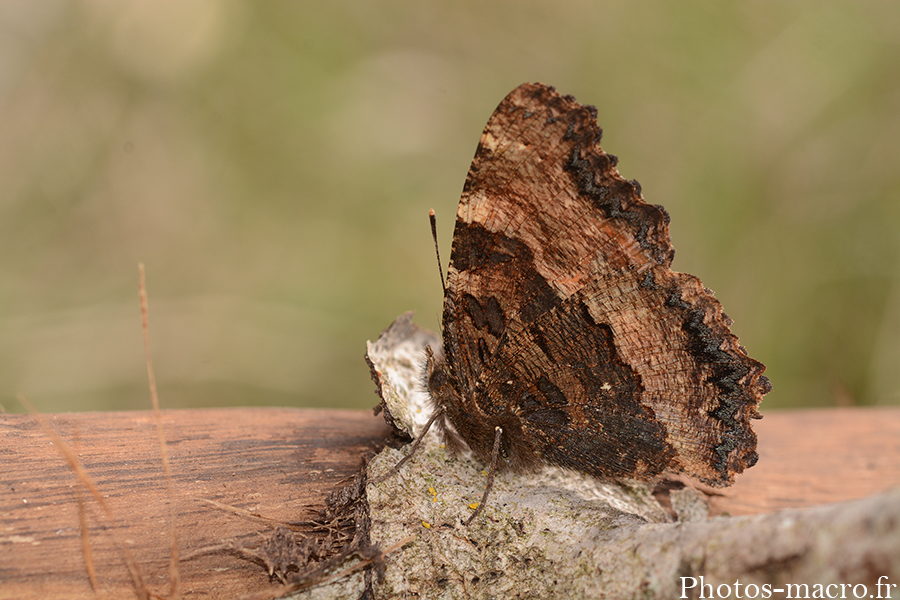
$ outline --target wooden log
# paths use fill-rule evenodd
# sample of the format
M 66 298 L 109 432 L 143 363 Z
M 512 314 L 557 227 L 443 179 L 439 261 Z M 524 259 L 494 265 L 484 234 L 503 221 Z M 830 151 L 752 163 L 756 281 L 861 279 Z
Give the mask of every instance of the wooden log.
M 229 540 L 253 543 L 267 526 L 210 505 L 207 499 L 289 523 L 309 519 L 322 509 L 326 496 L 361 467 L 364 459 L 389 433 L 381 418 L 367 412 L 252 408 L 162 412 L 174 478 L 178 536 L 182 555 Z M 134 597 L 133 584 L 94 500 L 85 499 L 100 587 L 96 596 L 89 583 L 80 539 L 76 477 L 31 415 L 0 414 L 0 599 Z M 867 497 L 900 485 L 900 407 L 769 412 L 755 426 L 759 436 L 760 462 L 712 502 L 714 512 L 734 514 L 758 514 Z M 151 412 L 57 414 L 46 418 L 74 449 L 121 522 L 121 536 L 141 569 L 150 592 L 164 596 L 168 591 L 167 563 L 169 552 L 165 487 L 154 423 Z M 228 598 L 266 589 L 274 585 L 260 565 L 221 551 L 180 561 L 183 595 Z
M 366 458 L 390 433 L 382 418 L 363 411 L 305 410 L 266 408 L 163 411 L 163 421 L 173 474 L 180 554 L 230 541 L 253 544 L 268 527 L 205 502 L 210 500 L 284 522 L 302 521 L 316 517 L 329 493 L 358 472 Z M 0 414 L 0 599 L 135 597 L 134 585 L 95 501 L 84 493 L 100 590 L 95 596 L 88 579 L 80 534 L 75 475 L 34 418 L 28 415 Z M 141 570 L 149 591 L 164 596 L 168 594 L 169 542 L 165 486 L 153 413 L 141 412 L 56 414 L 45 417 L 73 449 L 120 521 L 122 538 Z M 232 598 L 274 586 L 262 566 L 222 551 L 180 561 L 182 592 L 185 597 Z
M 721 491 L 722 496 L 711 498 L 711 513 L 736 515 L 769 513 L 786 508 L 801 508 L 868 497 L 900 485 L 900 407 L 870 407 L 780 411 L 769 412 L 753 426 L 759 435 L 758 452 L 760 456 L 759 463 L 738 477 L 734 485 Z

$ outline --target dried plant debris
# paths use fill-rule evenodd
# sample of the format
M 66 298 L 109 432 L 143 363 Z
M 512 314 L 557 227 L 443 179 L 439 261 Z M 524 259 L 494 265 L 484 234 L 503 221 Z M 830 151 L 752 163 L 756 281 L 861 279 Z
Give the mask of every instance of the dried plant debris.
M 269 531 L 260 535 L 260 541 L 254 544 L 232 541 L 196 550 L 183 558 L 188 560 L 201 554 L 216 552 L 230 553 L 260 565 L 278 586 L 243 597 L 242 600 L 265 600 L 287 596 L 309 598 L 327 598 L 362 597 L 372 586 L 372 575 L 383 571 L 382 551 L 370 542 L 368 508 L 365 495 L 366 474 L 364 468 L 345 486 L 337 489 L 330 494 L 318 520 L 279 524 Z M 218 505 L 223 509 L 230 510 L 228 506 Z M 240 510 L 234 509 L 235 514 L 243 514 Z

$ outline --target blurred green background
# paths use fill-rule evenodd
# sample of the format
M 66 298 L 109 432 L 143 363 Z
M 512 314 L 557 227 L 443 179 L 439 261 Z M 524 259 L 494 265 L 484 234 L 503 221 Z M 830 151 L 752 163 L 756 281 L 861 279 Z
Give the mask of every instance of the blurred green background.
M 420 324 L 437 330 L 441 295 L 427 221 L 428 208 L 437 210 L 443 257 L 447 259 L 458 197 L 482 128 L 501 98 L 523 81 L 543 81 L 598 107 L 604 148 L 620 157 L 619 172 L 642 183 L 645 198 L 669 210 L 677 270 L 696 274 L 717 293 L 750 355 L 767 364 L 776 389 L 763 402 L 767 407 L 900 404 L 900 4 L 894 0 L 699 2 L 562 1 L 468 2 L 269 2 L 97 0 L 0 3 L 0 405 L 19 412 L 18 392 L 47 412 L 145 408 L 149 406 L 137 287 L 139 260 L 147 265 L 152 351 L 164 407 L 264 405 L 369 408 L 377 402 L 363 357 L 365 344 L 405 310 L 416 310 Z

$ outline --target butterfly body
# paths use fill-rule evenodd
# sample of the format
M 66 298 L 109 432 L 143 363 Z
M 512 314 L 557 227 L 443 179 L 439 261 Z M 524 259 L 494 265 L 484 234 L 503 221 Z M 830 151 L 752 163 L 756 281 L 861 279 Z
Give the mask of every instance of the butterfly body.
M 663 208 L 643 202 L 639 184 L 624 180 L 616 169 L 616 158 L 600 150 L 596 110 L 541 84 L 524 84 L 507 96 L 487 123 L 466 181 L 457 216 L 442 315 L 443 349 L 428 354 L 427 383 L 450 445 L 466 444 L 481 460 L 490 461 L 496 428 L 501 427 L 499 467 L 523 471 L 549 463 L 603 478 L 655 479 L 665 473 L 682 473 L 716 487 L 731 483 L 735 474 L 756 463 L 756 437 L 750 426 L 761 397 L 771 389 L 762 364 L 749 357 L 731 332 L 721 305 L 696 277 L 669 270 L 675 252 L 669 240 L 669 217 Z

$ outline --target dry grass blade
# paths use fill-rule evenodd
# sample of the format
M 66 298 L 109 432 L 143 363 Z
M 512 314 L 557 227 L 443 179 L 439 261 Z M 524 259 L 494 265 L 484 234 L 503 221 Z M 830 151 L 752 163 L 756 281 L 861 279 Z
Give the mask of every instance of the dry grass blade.
M 113 542 L 122 555 L 131 577 L 137 596 L 142 600 L 149 600 L 150 596 L 139 569 L 127 546 L 120 537 L 116 520 L 111 509 L 91 478 L 78 459 L 75 453 L 30 401 L 25 396 L 20 394 L 18 399 L 37 421 L 57 449 L 67 461 L 78 479 L 88 490 L 101 508 L 103 513 L 112 525 L 111 529 Z
M 170 587 L 170 593 L 172 600 L 180 600 L 181 596 L 180 585 L 179 556 L 174 505 L 174 489 L 160 410 L 155 376 L 152 364 L 149 336 L 148 304 L 146 290 L 145 271 L 143 263 L 139 263 L 139 288 L 143 335 L 149 384 L 155 420 L 167 489 L 167 507 L 171 545 L 171 551 L 169 565 Z

